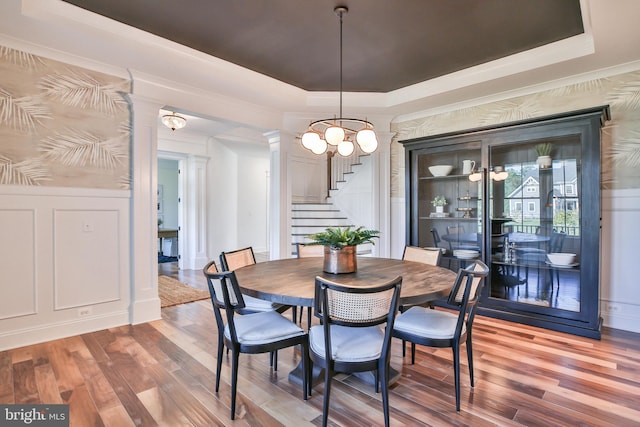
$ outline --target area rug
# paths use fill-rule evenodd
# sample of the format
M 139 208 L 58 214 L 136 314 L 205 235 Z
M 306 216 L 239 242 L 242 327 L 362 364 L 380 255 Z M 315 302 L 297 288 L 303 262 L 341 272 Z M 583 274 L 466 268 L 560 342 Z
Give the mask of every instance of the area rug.
M 168 276 L 160 275 L 158 278 L 158 289 L 161 302 L 161 308 L 177 305 L 209 298 L 209 292 L 204 290 L 198 289 Z

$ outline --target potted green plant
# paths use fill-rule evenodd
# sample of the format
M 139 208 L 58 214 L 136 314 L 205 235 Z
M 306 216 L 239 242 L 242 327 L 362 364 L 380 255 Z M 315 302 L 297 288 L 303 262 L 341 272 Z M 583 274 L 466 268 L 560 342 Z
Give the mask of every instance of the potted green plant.
M 540 143 L 535 146 L 535 150 L 538 156 L 537 161 L 539 168 L 543 169 L 551 167 L 552 163 L 551 152 L 552 154 L 553 147 L 552 143 Z
M 368 243 L 375 244 L 373 239 L 379 237 L 379 231 L 375 230 L 368 230 L 361 226 L 354 229 L 351 227 L 339 228 L 341 227 L 330 227 L 321 232 L 314 234 L 308 236 L 310 245 L 321 245 L 325 246 L 323 271 L 334 274 L 355 272 L 357 268 L 356 253 L 356 247 L 361 244 Z
M 445 197 L 441 195 L 437 195 L 432 201 L 432 205 L 436 208 L 436 212 L 438 213 L 442 213 L 444 209 L 444 205 L 445 207 L 447 205 L 447 201 Z

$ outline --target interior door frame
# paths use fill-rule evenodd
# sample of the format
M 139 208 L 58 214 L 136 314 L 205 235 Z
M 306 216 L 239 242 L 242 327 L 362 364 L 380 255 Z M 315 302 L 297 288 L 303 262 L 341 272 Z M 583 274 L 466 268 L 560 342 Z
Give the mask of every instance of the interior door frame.
M 187 216 L 188 212 L 186 213 L 187 205 L 184 201 L 184 195 L 187 194 L 187 190 L 188 180 L 185 179 L 184 172 L 186 169 L 186 163 L 188 155 L 181 153 L 162 151 L 158 150 L 156 162 L 161 159 L 168 160 L 173 160 L 178 162 L 178 248 L 178 269 L 183 270 L 186 256 L 185 248 L 189 247 L 188 242 L 188 233 L 185 232 L 184 224 L 184 220 Z

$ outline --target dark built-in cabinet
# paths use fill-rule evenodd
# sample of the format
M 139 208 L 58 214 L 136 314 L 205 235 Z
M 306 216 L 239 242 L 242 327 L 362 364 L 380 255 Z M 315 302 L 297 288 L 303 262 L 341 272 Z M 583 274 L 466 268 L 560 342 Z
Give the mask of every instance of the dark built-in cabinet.
M 601 213 L 600 204 L 600 129 L 610 117 L 608 105 L 531 120 L 403 141 L 406 157 L 407 244 L 424 247 L 441 247 L 445 252 L 440 265 L 456 270 L 477 257 L 490 265 L 491 272 L 483 291 L 479 314 L 594 338 L 600 338 L 599 283 Z M 548 159 L 537 154 L 544 144 L 552 149 Z M 441 211 L 436 209 L 437 201 L 444 199 L 447 203 Z

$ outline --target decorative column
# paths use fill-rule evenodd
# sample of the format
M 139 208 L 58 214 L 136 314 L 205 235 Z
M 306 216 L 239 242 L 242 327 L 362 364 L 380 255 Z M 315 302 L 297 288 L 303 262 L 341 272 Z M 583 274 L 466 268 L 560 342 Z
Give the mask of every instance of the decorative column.
M 391 143 L 394 133 L 390 132 L 377 131 L 377 134 L 379 146 L 375 153 L 372 166 L 374 171 L 373 196 L 372 207 L 374 210 L 374 219 L 377 228 L 380 232 L 380 237 L 374 248 L 376 248 L 374 254 L 379 257 L 391 257 L 391 210 Z
M 291 206 L 291 177 L 288 176 L 289 172 L 288 163 L 290 143 L 288 137 L 280 131 L 275 131 L 264 134 L 268 140 L 270 149 L 270 177 L 269 200 L 269 240 L 268 245 L 271 259 L 287 258 L 291 256 L 291 222 L 290 218 Z
M 158 112 L 162 105 L 146 98 L 135 95 L 129 95 L 133 112 L 131 159 L 132 164 L 131 185 L 131 232 L 130 236 L 131 258 L 131 301 L 129 313 L 131 325 L 141 323 L 160 318 L 160 301 L 158 295 L 157 252 L 157 128 Z

